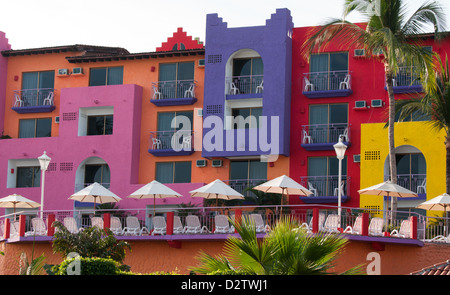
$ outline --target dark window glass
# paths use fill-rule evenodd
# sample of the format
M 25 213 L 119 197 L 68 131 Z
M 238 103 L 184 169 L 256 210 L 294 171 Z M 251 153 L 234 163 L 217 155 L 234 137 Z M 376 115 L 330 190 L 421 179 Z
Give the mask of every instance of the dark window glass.
M 109 68 L 91 68 L 90 71 L 90 78 L 89 85 L 92 86 L 116 85 L 124 84 L 123 83 L 123 67 L 111 67 Z
M 19 120 L 19 138 L 23 138 L 44 137 L 51 137 L 51 130 L 52 118 L 43 118 L 41 119 L 23 119 Z
M 112 134 L 113 130 L 113 115 L 103 115 L 99 116 L 89 116 L 87 122 L 87 135 L 107 135 Z
M 106 164 L 90 164 L 85 166 L 85 183 L 86 185 L 91 184 L 95 182 L 102 184 L 109 184 L 110 182 L 110 170 L 108 165 Z
M 161 162 L 156 164 L 156 180 L 162 183 L 191 183 L 191 162 Z
M 17 172 L 16 187 L 39 187 L 40 185 L 40 167 L 35 166 L 37 167 L 19 167 L 17 168 Z
M 233 125 L 233 129 L 239 129 L 258 128 L 259 126 L 259 119 L 261 115 L 262 117 L 262 108 L 235 108 L 237 109 L 232 109 L 232 115 L 235 120 L 235 122 Z M 244 122 L 237 120 L 238 115 L 243 117 Z M 253 116 L 253 118 L 249 118 L 249 116 Z

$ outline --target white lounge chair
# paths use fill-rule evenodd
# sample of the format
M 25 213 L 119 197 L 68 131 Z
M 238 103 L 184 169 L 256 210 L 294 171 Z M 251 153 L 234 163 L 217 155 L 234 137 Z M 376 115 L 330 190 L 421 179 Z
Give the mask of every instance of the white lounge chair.
M 122 229 L 122 224 L 120 218 L 113 216 L 110 219 L 110 230 L 116 235 L 123 235 L 124 231 L 123 227 Z
M 263 219 L 261 214 L 250 214 L 250 220 L 255 226 L 256 232 L 259 233 L 264 232 L 268 232 L 271 230 L 270 226 L 264 223 Z
M 348 226 L 344 229 L 343 233 L 350 234 L 357 234 L 357 235 L 362 233 L 362 216 L 357 216 L 359 217 L 356 217 L 355 221 L 353 225 L 354 226 Z
M 142 227 L 141 226 L 137 217 L 133 216 L 128 216 L 126 219 L 126 226 L 124 229 L 124 234 L 127 235 L 142 235 L 145 231 L 145 233 L 149 234 L 149 230 L 145 227 L 140 228 Z
M 91 225 L 92 227 L 96 227 L 100 229 L 104 229 L 104 222 L 102 218 L 100 217 L 91 217 Z
M 383 232 L 384 220 L 383 218 L 375 217 L 371 219 L 371 222 L 370 222 L 368 231 L 369 235 L 374 236 L 383 236 Z
M 408 219 L 402 221 L 401 225 L 399 230 L 394 229 L 390 234 L 391 237 L 410 238 L 411 238 L 411 221 L 408 217 Z
M 304 228 L 305 229 L 309 232 L 312 232 L 313 222 L 313 217 L 312 217 L 309 223 L 302 223 L 304 224 L 300 225 L 300 228 Z M 326 217 L 324 213 L 319 213 L 319 231 L 323 230 L 323 225 Z
M 426 239 L 423 241 L 428 242 L 435 242 L 446 243 L 450 243 L 450 233 L 448 236 L 442 235 L 438 235 L 430 239 Z
M 65 217 L 63 221 L 63 225 L 65 226 L 67 230 L 73 234 L 76 234 L 83 230 L 83 228 L 82 227 L 78 227 L 76 220 L 74 217 Z
M 206 226 L 201 226 L 200 221 L 198 216 L 194 215 L 188 215 L 186 218 L 186 224 L 184 230 L 184 232 L 188 234 L 205 233 L 210 233 L 210 232 Z
M 10 225 L 10 238 L 14 238 L 19 237 L 19 222 L 17 221 L 13 222 L 11 222 Z
M 339 228 L 338 230 L 339 224 L 339 216 L 336 214 L 329 214 L 326 219 L 323 229 L 324 231 L 329 232 L 339 232 Z
M 154 216 L 153 218 L 152 216 L 153 229 L 151 235 L 159 234 L 162 235 L 166 234 L 167 227 L 165 219 L 163 216 Z
M 39 218 L 35 217 L 37 218 L 32 218 L 31 221 L 32 230 L 28 232 L 25 233 L 25 236 L 35 236 L 33 235 L 39 236 L 43 236 L 47 235 L 47 227 L 43 219 L 41 218 Z
M 180 234 L 184 233 L 184 229 L 180 218 L 179 216 L 174 216 L 173 229 L 173 234 Z
M 229 233 L 233 232 L 231 228 L 230 229 L 230 224 L 227 216 L 223 215 L 216 215 L 214 219 L 215 221 L 215 226 L 214 233 Z

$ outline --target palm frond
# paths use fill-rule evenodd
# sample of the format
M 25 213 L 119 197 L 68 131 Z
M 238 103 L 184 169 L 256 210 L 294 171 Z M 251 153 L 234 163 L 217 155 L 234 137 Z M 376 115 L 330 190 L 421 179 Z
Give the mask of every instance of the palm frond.
M 445 30 L 446 24 L 446 20 L 445 15 L 441 7 L 438 2 L 434 1 L 428 1 L 419 7 L 411 16 L 405 23 L 402 28 L 402 33 L 405 35 L 415 35 L 420 34 L 426 32 L 427 26 L 431 24 L 435 33 L 442 32 Z

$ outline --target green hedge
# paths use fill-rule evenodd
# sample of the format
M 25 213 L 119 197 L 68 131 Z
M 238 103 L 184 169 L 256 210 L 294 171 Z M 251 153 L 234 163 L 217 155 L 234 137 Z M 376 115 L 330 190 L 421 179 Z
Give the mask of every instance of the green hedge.
M 96 257 L 89 258 L 83 257 L 77 257 L 79 258 L 65 259 L 61 264 L 54 266 L 52 270 L 55 275 L 67 275 L 67 268 L 70 267 L 75 271 L 76 269 L 72 263 L 77 263 L 77 259 L 80 263 L 81 275 L 115 275 L 119 273 L 121 265 L 117 262 L 111 259 L 102 258 Z

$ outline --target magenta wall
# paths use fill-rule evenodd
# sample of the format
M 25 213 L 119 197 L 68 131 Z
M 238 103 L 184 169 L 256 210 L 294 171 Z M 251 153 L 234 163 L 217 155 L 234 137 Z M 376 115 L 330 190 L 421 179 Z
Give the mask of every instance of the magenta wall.
M 1 135 L 3 131 L 4 121 L 3 119 L 5 110 L 6 88 L 7 65 L 7 58 L 0 55 L 0 135 Z M 0 31 L 0 51 L 6 50 L 10 50 L 11 49 L 11 45 L 9 44 L 4 32 Z

